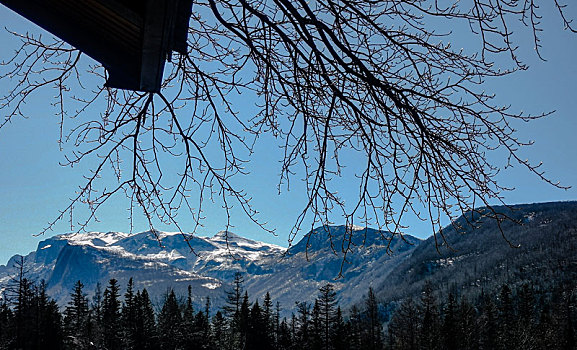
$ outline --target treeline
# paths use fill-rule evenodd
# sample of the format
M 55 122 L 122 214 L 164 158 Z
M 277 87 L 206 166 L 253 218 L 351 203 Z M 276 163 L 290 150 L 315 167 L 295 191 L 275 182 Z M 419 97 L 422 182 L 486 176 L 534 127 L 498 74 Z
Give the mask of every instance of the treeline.
M 244 289 L 242 275 L 237 274 L 222 308 L 212 310 L 210 298 L 206 298 L 203 308 L 194 308 L 190 287 L 186 296 L 177 296 L 171 289 L 167 292 L 159 305 L 154 306 L 146 289 L 136 291 L 131 278 L 122 294 L 117 280 L 111 279 L 103 291 L 99 284 L 90 299 L 84 291 L 82 282 L 78 281 L 71 292 L 69 302 L 63 310 L 47 295 L 45 283 L 34 284 L 21 276 L 9 290 L 12 298 L 4 297 L 0 306 L 0 349 L 204 349 L 235 350 L 242 349 L 307 350 L 460 349 L 576 349 L 575 320 L 577 307 L 574 283 L 564 284 L 548 291 L 528 284 L 513 288 L 504 284 L 498 293 L 484 294 L 472 301 L 449 292 L 445 298 L 437 298 L 430 283 L 426 285 L 418 300 L 408 299 L 401 303 L 384 324 L 384 307 L 379 308 L 374 292 L 370 288 L 361 305 L 352 307 L 345 316 L 339 305 L 334 288 L 331 284 L 322 285 L 314 302 L 296 302 L 291 317 L 281 317 L 281 305 L 273 301 L 268 292 L 262 301 L 252 300 Z
M 375 296 L 372 290 L 368 292 L 363 309 L 353 308 L 351 315 L 346 321 L 338 304 L 334 287 L 330 284 L 322 285 L 315 302 L 297 302 L 292 317 L 281 317 L 281 305 L 273 302 L 268 292 L 263 300 L 251 300 L 243 287 L 242 275 L 236 274 L 233 287 L 226 295 L 225 305 L 217 310 L 211 310 L 211 301 L 207 297 L 203 307 L 196 311 L 193 305 L 190 286 L 186 297 L 177 296 L 172 290 L 167 291 L 161 304 L 154 307 L 147 290 L 135 290 L 131 278 L 122 297 L 117 279 L 111 279 L 103 292 L 99 284 L 90 300 L 84 291 L 82 282 L 78 281 L 70 295 L 70 301 L 61 313 L 56 302 L 46 295 L 45 283 L 35 284 L 23 277 L 14 284 L 12 302 L 8 303 L 7 298 L 3 298 L 0 307 L 0 349 L 163 349 L 216 349 L 221 350 L 258 349 L 381 349 L 383 345 L 382 325 Z
M 388 324 L 386 348 L 404 350 L 429 349 L 434 350 L 473 349 L 477 350 L 486 349 L 521 350 L 534 349 L 577 349 L 576 334 L 577 289 L 574 282 L 568 282 L 550 289 L 526 283 L 520 286 L 512 288 L 507 284 L 502 285 L 499 291 L 492 294 L 482 294 L 471 302 L 465 297 L 458 298 L 452 291 L 442 300 L 437 299 L 430 284 L 426 284 L 419 299 L 407 299 L 397 308 Z

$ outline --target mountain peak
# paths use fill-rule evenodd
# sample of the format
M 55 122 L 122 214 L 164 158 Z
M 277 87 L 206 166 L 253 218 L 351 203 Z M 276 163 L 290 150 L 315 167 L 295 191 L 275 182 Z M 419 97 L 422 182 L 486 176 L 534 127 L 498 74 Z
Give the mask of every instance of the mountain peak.
M 223 230 L 218 232 L 212 237 L 210 238 L 213 240 L 226 240 L 230 241 L 244 238 L 230 231 L 224 230 Z
M 311 252 L 324 250 L 341 251 L 355 247 L 384 246 L 389 247 L 392 251 L 396 250 L 399 245 L 404 247 L 407 242 L 411 245 L 417 245 L 421 240 L 408 234 L 403 235 L 403 239 L 400 239 L 400 235 L 395 235 L 390 232 L 372 228 L 353 225 L 338 225 L 334 226 L 321 226 L 316 228 L 311 231 L 295 245 L 290 248 L 291 253 L 303 252 L 306 251 Z
M 290 305 L 296 300 L 314 300 L 320 284 L 328 282 L 334 283 L 343 302 L 354 303 L 372 286 L 380 292 L 379 298 L 396 301 L 407 295 L 418 295 L 424 279 L 430 279 L 439 286 L 457 275 L 462 286 L 493 286 L 506 281 L 508 270 L 499 268 L 513 263 L 539 276 L 539 265 L 534 261 L 556 261 L 557 256 L 567 256 L 569 261 L 577 240 L 576 222 L 577 202 L 518 205 L 506 213 L 517 221 L 507 221 L 500 223 L 506 237 L 515 244 L 521 244 L 522 248 L 512 250 L 502 237 L 497 223 L 488 218 L 475 216 L 475 225 L 462 232 L 451 226 L 443 229 L 443 234 L 451 244 L 451 249 L 435 245 L 434 237 L 424 242 L 409 235 L 401 236 L 377 229 L 343 225 L 317 227 L 290 249 L 243 237 L 229 231 L 221 231 L 210 237 L 193 236 L 177 232 L 155 232 L 147 231 L 139 233 L 104 232 L 72 233 L 55 236 L 39 242 L 37 250 L 26 256 L 31 280 L 46 280 L 49 293 L 65 306 L 75 283 L 80 279 L 88 292 L 99 283 L 114 278 L 123 286 L 133 276 L 136 288 L 146 288 L 152 295 L 161 296 L 169 287 L 186 294 L 189 284 L 198 303 L 208 295 L 214 300 L 223 300 L 224 292 L 230 288 L 236 272 L 243 272 L 248 293 L 261 299 L 269 290 L 272 297 L 285 305 Z M 7 286 L 15 272 L 12 265 L 16 257 L 6 266 L 0 266 L 0 292 Z M 348 249 L 345 261 L 343 252 Z

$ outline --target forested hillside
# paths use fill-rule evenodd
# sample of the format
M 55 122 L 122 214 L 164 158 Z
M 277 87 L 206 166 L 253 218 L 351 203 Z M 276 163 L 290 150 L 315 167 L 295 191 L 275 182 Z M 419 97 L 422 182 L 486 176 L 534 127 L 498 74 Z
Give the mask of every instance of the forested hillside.
M 436 245 L 433 237 L 420 243 L 414 250 L 409 258 L 405 260 L 379 285 L 375 287 L 379 298 L 390 302 L 402 300 L 407 297 L 419 295 L 428 280 L 436 291 L 446 296 L 451 291 L 466 295 L 471 298 L 475 298 L 484 292 L 497 292 L 505 282 L 515 288 L 527 283 L 531 285 L 542 285 L 548 289 L 556 287 L 566 281 L 570 282 L 577 281 L 577 202 L 553 202 L 546 203 L 515 205 L 510 208 L 498 207 L 498 210 L 509 216 L 511 220 L 497 221 L 477 214 L 463 217 L 441 231 L 448 243 Z

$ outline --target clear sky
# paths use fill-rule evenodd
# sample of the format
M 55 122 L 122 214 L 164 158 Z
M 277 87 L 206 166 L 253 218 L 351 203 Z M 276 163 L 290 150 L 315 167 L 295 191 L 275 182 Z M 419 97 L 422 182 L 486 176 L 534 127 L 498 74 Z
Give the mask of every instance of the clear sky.
M 565 200 L 577 200 L 577 35 L 564 32 L 557 15 L 552 13 L 545 18 L 542 53 L 546 61 L 540 61 L 531 49 L 532 45 L 530 39 L 519 42 L 528 49 L 521 51 L 521 56 L 531 69 L 487 83 L 486 91 L 494 91 L 501 103 L 512 105 L 514 110 L 523 110 L 534 114 L 555 110 L 554 116 L 533 122 L 517 125 L 519 137 L 526 140 L 534 140 L 535 144 L 523 151 L 523 155 L 536 162 L 541 161 L 548 177 L 572 188 L 566 191 L 549 186 L 519 166 L 502 172 L 499 178 L 504 185 L 516 188 L 505 196 L 509 204 Z M 82 181 L 82 177 L 91 164 L 73 168 L 60 167 L 65 155 L 58 148 L 58 121 L 48 106 L 50 95 L 48 90 L 45 95 L 39 95 L 27 106 L 30 118 L 17 118 L 0 130 L 0 265 L 14 254 L 24 254 L 36 249 L 37 243 L 48 236 L 34 236 L 66 206 Z M 261 142 L 252 159 L 251 175 L 245 179 L 247 190 L 254 196 L 254 205 L 260 212 L 260 217 L 277 231 L 276 237 L 261 230 L 241 215 L 233 216 L 233 231 L 247 237 L 286 246 L 289 232 L 304 203 L 304 199 L 298 185 L 278 196 L 276 187 L 280 168 L 276 145 L 266 141 Z M 99 221 L 91 224 L 88 229 L 94 231 L 129 231 L 127 204 L 122 198 L 115 198 L 99 211 Z M 40 32 L 36 27 L 0 5 L 0 24 L 18 32 Z M 222 213 L 217 204 L 207 207 L 205 225 L 198 234 L 211 235 L 224 228 Z M 0 60 L 6 59 L 16 47 L 15 38 L 5 31 L 0 31 Z M 431 234 L 429 225 L 407 217 L 410 233 L 422 238 Z M 53 234 L 71 231 L 69 225 L 65 221 L 55 227 Z M 143 219 L 136 221 L 135 231 L 147 230 Z M 570 17 L 577 18 L 574 5 Z M 503 159 L 494 158 L 495 163 L 502 164 Z M 0 119 L 4 120 L 4 111 L 0 110 Z

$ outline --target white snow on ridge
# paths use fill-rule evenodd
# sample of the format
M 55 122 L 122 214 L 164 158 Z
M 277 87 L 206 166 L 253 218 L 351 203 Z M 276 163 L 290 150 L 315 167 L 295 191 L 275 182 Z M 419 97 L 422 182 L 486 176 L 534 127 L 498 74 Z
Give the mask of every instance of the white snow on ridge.
M 162 239 L 173 236 L 181 236 L 184 240 L 184 236 L 187 236 L 192 237 L 192 235 L 188 233 L 178 232 L 167 232 L 157 231 L 158 238 Z M 151 232 L 150 232 L 151 235 L 155 234 Z
M 113 246 L 118 242 L 129 237 L 133 237 L 141 235 L 153 236 L 155 234 L 149 231 L 137 233 L 109 232 L 99 232 L 69 233 L 60 235 L 59 237 L 66 240 L 72 244 L 79 245 L 89 245 L 101 247 L 104 246 Z M 244 247 L 256 250 L 266 248 L 278 251 L 283 251 L 287 248 L 273 244 L 261 242 L 246 238 L 230 232 L 225 231 L 221 231 L 211 237 L 193 235 L 196 237 L 207 241 L 216 245 L 220 248 L 224 247 L 233 251 L 238 247 Z M 167 237 L 178 236 L 187 236 L 192 237 L 191 233 L 173 232 L 164 232 L 158 231 L 157 236 L 161 241 Z M 48 245 L 42 249 L 50 248 L 50 245 Z
M 273 244 L 252 240 L 238 235 L 229 231 L 220 231 L 212 237 L 201 237 L 226 249 L 228 254 L 235 252 L 235 246 L 241 247 L 245 247 L 257 250 L 259 249 L 266 248 L 278 251 L 285 251 L 287 248 Z
M 175 237 L 184 234 L 180 232 L 157 232 L 157 237 L 161 240 L 170 237 L 177 239 L 164 242 L 161 249 L 146 249 L 155 232 L 146 231 L 141 233 L 101 232 L 71 233 L 60 235 L 58 239 L 67 241 L 70 245 L 87 246 L 116 256 L 121 259 L 149 261 L 144 265 L 151 269 L 155 264 L 170 265 L 181 260 L 186 262 L 180 262 L 175 267 L 180 270 L 184 268 L 186 270 L 195 271 L 195 258 L 178 247 L 171 247 L 172 243 L 183 237 Z M 219 264 L 227 264 L 232 263 L 236 260 L 243 260 L 257 263 L 273 255 L 282 254 L 287 248 L 276 245 L 257 241 L 239 236 L 231 232 L 221 231 L 211 237 L 196 237 L 210 244 L 211 248 L 204 249 L 199 246 L 195 252 L 204 261 L 212 261 Z M 131 245 L 125 246 L 121 241 L 127 238 L 139 236 L 148 238 L 141 243 L 143 250 Z M 42 249 L 50 248 L 49 244 Z M 134 243 L 142 241 L 138 238 Z
M 94 246 L 102 244 L 95 244 L 95 240 L 101 241 L 107 245 L 111 245 L 117 242 L 122 239 L 126 238 L 130 236 L 130 234 L 119 232 L 86 232 L 84 233 L 70 233 L 61 235 L 62 238 L 68 240 L 70 243 L 80 245 L 92 245 Z
M 205 258 L 209 260 L 213 260 L 217 262 L 224 262 L 230 260 L 237 259 L 241 259 L 243 258 L 252 261 L 256 261 L 263 256 L 258 252 L 249 252 L 242 250 L 231 248 L 232 249 L 222 248 L 218 249 L 204 255 Z
M 244 241 L 242 242 L 238 242 L 237 245 L 243 247 L 247 247 L 255 249 L 259 249 L 265 247 L 275 250 L 282 251 L 286 250 L 286 248 L 276 245 L 262 242 L 250 241 Z
M 183 258 L 187 258 L 175 249 L 174 249 L 170 251 L 168 251 L 164 250 L 158 253 L 154 254 L 148 254 L 141 256 L 144 258 L 151 260 L 166 260 L 171 261 Z

